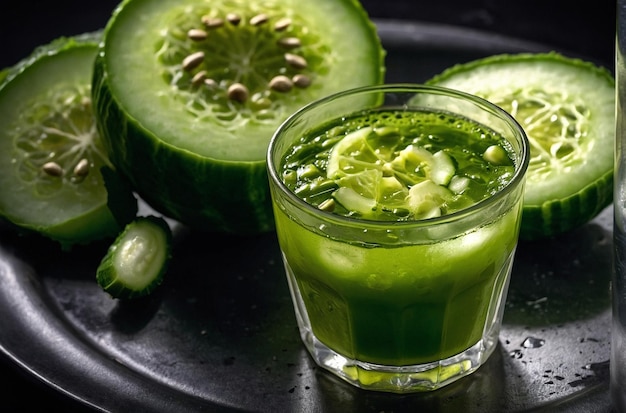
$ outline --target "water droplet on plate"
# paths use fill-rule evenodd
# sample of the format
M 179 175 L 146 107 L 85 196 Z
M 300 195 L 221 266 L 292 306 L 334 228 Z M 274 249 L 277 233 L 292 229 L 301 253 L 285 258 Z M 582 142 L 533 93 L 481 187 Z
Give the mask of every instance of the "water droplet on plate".
M 545 344 L 545 340 L 533 337 L 527 337 L 521 345 L 525 348 L 537 348 L 541 347 Z

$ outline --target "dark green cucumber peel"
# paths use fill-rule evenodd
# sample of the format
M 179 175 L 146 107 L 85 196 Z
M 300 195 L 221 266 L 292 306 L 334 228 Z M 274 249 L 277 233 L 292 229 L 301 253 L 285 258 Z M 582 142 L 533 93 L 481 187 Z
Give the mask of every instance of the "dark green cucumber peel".
M 97 31 L 84 33 L 73 36 L 68 36 L 60 37 L 51 41 L 50 43 L 38 46 L 27 56 L 12 66 L 4 68 L 0 71 L 0 87 L 4 86 L 5 83 L 10 81 L 39 60 L 46 57 L 54 56 L 67 50 L 84 47 L 89 49 L 97 48 L 102 36 L 102 31 Z M 95 56 L 95 49 L 94 50 L 94 58 Z
M 524 206 L 522 225 L 523 232 L 519 236 L 524 240 L 534 240 L 562 234 L 588 223 L 592 218 L 596 216 L 606 207 L 611 204 L 613 197 L 613 172 L 603 176 L 571 197 L 547 201 L 540 206 L 532 205 Z
M 103 43 L 95 65 L 92 89 L 101 132 L 112 163 L 129 179 L 139 195 L 157 211 L 196 229 L 246 234 L 270 231 L 274 229 L 265 162 L 265 150 L 275 129 L 291 113 L 312 100 L 345 88 L 382 82 L 384 78 L 384 52 L 374 26 L 356 0 L 324 0 L 313 2 L 282 0 L 272 2 L 224 1 L 205 2 L 194 0 L 176 1 L 124 0 L 116 10 L 105 30 Z M 283 73 L 294 79 L 303 74 L 311 81 L 307 87 L 290 86 L 288 91 L 277 91 L 270 86 L 275 76 Z M 199 68 L 183 69 L 183 61 L 198 51 L 208 54 Z M 240 99 L 228 90 L 235 80 L 249 89 L 248 99 Z M 203 29 L 209 34 L 205 43 L 189 39 L 186 34 L 189 29 Z M 303 57 L 307 64 L 297 69 L 286 63 L 285 52 Z M 205 15 L 226 19 L 219 28 L 206 28 L 201 25 Z M 212 85 L 198 87 L 193 81 L 206 69 Z M 302 46 L 292 48 L 277 46 L 281 38 L 296 38 Z M 275 27 L 284 16 L 291 18 L 291 25 L 279 30 Z M 242 20 L 236 23 L 228 21 L 228 13 L 236 13 Z M 253 20 L 265 13 L 269 21 L 253 25 Z M 169 45 L 171 53 L 162 51 Z M 241 56 L 251 56 L 248 62 Z M 180 77 L 171 74 L 176 70 Z
M 172 231 L 168 224 L 162 217 L 152 216 L 140 216 L 128 224 L 111 245 L 98 267 L 96 273 L 97 282 L 111 297 L 119 299 L 132 299 L 145 296 L 153 292 L 162 282 L 170 261 L 172 253 Z
M 531 142 L 536 139 L 537 147 L 541 147 L 541 139 L 558 144 L 558 136 L 554 128 L 561 128 L 557 121 L 555 126 L 545 123 L 545 130 L 536 131 L 530 120 L 534 115 L 532 109 L 522 113 L 524 101 L 537 103 L 537 107 L 552 99 L 561 107 L 550 114 L 567 120 L 562 123 L 569 126 L 564 133 L 567 138 L 561 147 L 554 147 L 556 164 L 564 170 L 558 172 L 538 163 L 542 158 L 531 144 L 531 158 L 526 189 L 520 239 L 529 240 L 549 237 L 564 233 L 590 221 L 613 201 L 614 79 L 608 70 L 589 62 L 564 56 L 555 52 L 545 53 L 523 53 L 515 55 L 496 55 L 451 67 L 427 81 L 428 84 L 458 88 L 485 98 L 511 112 L 524 128 Z M 519 108 L 510 105 L 514 97 L 519 104 Z M 552 133 L 557 136 L 541 136 Z
M 139 210 L 138 201 L 134 193 L 133 187 L 124 177 L 109 166 L 103 166 L 100 170 L 107 193 L 107 206 L 119 226 L 119 232 L 129 223 L 135 219 Z
M 98 137 L 95 133 L 95 121 L 91 105 L 90 85 L 93 63 L 101 36 L 99 31 L 55 40 L 34 50 L 30 55 L 13 66 L 3 70 L 0 85 L 0 118 L 3 128 L 0 132 L 0 167 L 4 168 L 0 177 L 0 216 L 21 234 L 40 234 L 60 243 L 64 250 L 78 244 L 86 244 L 96 240 L 115 237 L 123 227 L 109 210 L 107 192 L 98 168 L 109 163 L 102 148 L 97 155 Z M 74 153 L 80 154 L 82 159 L 90 161 L 92 168 L 82 170 L 81 177 L 71 171 L 78 159 L 69 161 Z M 63 176 L 53 176 L 45 172 L 45 165 L 50 160 L 64 168 Z M 136 211 L 137 205 L 132 202 L 125 207 Z

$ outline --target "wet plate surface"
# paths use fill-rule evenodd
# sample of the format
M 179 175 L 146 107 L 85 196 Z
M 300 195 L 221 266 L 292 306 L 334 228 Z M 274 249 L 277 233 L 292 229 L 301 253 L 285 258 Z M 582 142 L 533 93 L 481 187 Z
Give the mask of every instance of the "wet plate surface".
M 434 393 L 399 396 L 362 391 L 340 381 L 314 366 L 300 340 L 274 233 L 245 238 L 220 237 L 209 244 L 209 236 L 176 227 L 175 256 L 164 284 L 156 294 L 132 303 L 121 303 L 107 296 L 95 283 L 95 270 L 108 245 L 97 244 L 65 254 L 45 240 L 21 239 L 4 226 L 0 228 L 0 349 L 13 360 L 57 390 L 98 410 L 145 412 L 191 411 L 396 412 L 409 411 L 474 412 L 528 411 L 540 408 L 564 412 L 609 411 L 608 392 L 612 211 L 609 207 L 594 221 L 562 238 L 519 245 L 499 347 L 486 365 L 472 375 Z M 388 53 L 388 82 L 420 82 L 453 64 L 501 52 L 548 51 L 549 47 L 459 28 L 417 23 L 376 21 Z

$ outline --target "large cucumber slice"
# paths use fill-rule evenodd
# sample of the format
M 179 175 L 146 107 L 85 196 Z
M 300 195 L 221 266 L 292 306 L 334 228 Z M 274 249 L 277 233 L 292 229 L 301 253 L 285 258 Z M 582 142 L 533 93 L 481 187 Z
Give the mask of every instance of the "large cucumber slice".
M 196 229 L 246 234 L 273 230 L 273 219 L 265 166 L 265 153 L 272 133 L 287 116 L 308 102 L 341 89 L 382 82 L 384 75 L 384 52 L 374 26 L 357 0 L 210 0 L 125 0 L 116 9 L 105 29 L 104 39 L 95 67 L 93 90 L 101 129 L 112 163 L 131 180 L 139 195 L 158 211 Z
M 107 189 L 100 169 L 110 165 L 98 134 L 91 104 L 91 88 L 92 68 L 101 34 L 97 32 L 56 40 L 35 50 L 30 56 L 3 72 L 0 89 L 0 216 L 26 232 L 34 231 L 60 242 L 64 248 L 116 235 L 123 227 L 124 222 L 119 223 L 111 209 L 123 211 L 120 216 L 128 217 L 136 214 L 137 202 L 129 188 L 118 184 L 115 173 L 110 174 L 109 185 L 114 192 L 115 206 L 108 207 Z
M 610 71 L 589 62 L 553 53 L 498 55 L 454 66 L 429 80 L 428 83 L 462 90 L 486 98 L 510 112 L 526 131 L 531 144 L 531 156 L 525 193 L 522 226 L 519 238 L 529 240 L 553 236 L 568 231 L 589 221 L 612 202 L 615 107 L 615 83 Z

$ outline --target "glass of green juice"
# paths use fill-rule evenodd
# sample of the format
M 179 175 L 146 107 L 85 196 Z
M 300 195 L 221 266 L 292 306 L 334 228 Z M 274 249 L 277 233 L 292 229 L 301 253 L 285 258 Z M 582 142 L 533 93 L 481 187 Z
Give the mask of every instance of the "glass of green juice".
M 300 333 L 307 350 L 318 365 L 359 388 L 398 393 L 435 390 L 472 373 L 486 361 L 497 345 L 521 219 L 525 175 L 529 159 L 529 145 L 523 129 L 507 112 L 479 97 L 445 88 L 411 84 L 390 84 L 352 89 L 315 101 L 295 113 L 278 128 L 269 145 L 267 161 L 277 234 Z

